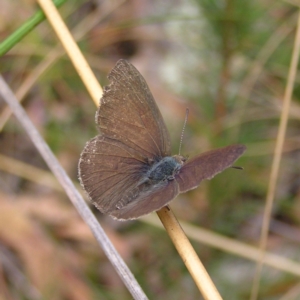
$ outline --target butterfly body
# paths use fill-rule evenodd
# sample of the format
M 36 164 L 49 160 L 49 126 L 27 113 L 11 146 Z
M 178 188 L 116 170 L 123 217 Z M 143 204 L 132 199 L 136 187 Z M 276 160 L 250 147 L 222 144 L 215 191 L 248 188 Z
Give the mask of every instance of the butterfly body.
M 179 155 L 171 156 L 170 137 L 160 112 L 148 87 L 142 76 L 131 64 L 124 60 L 119 60 L 108 76 L 111 82 L 109 86 L 105 87 L 96 116 L 96 123 L 100 132 L 98 136 L 87 142 L 79 160 L 79 178 L 82 185 L 92 202 L 100 211 L 120 220 L 134 219 L 159 209 L 167 204 L 179 194 L 197 187 L 202 180 L 211 178 L 230 166 L 247 148 L 243 145 L 232 145 L 203 153 L 189 160 Z
M 151 167 L 147 173 L 147 176 L 149 180 L 155 184 L 159 184 L 167 180 L 174 180 L 175 176 L 179 171 L 184 162 L 184 158 L 180 159 L 176 159 L 175 157 L 167 156 L 154 163 Z

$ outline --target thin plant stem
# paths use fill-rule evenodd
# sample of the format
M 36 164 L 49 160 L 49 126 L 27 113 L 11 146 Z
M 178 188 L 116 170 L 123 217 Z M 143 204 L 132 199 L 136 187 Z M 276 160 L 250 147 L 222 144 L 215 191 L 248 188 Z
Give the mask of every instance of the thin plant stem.
M 299 12 L 297 24 L 297 29 L 290 67 L 284 96 L 283 100 L 283 104 L 278 132 L 276 142 L 275 149 L 269 182 L 265 208 L 264 212 L 263 221 L 261 232 L 260 243 L 260 257 L 257 263 L 256 268 L 253 284 L 251 292 L 251 300 L 256 300 L 258 295 L 259 288 L 262 268 L 267 243 L 270 220 L 275 194 L 283 148 L 285 138 L 290 106 L 291 98 L 295 80 L 298 61 L 300 49 L 300 14 Z
M 67 27 L 63 21 L 56 8 L 50 0 L 38 0 L 39 5 L 40 5 L 44 12 L 53 29 L 57 35 L 73 64 L 77 72 L 87 89 L 95 104 L 98 106 L 103 91 L 90 67 L 87 62 Z
M 188 239 L 180 225 L 178 221 L 168 206 L 166 206 L 157 212 L 157 214 L 173 242 L 173 243 L 191 275 L 198 288 L 201 292 L 205 300 L 222 300 L 222 299 L 211 279 L 200 260 Z

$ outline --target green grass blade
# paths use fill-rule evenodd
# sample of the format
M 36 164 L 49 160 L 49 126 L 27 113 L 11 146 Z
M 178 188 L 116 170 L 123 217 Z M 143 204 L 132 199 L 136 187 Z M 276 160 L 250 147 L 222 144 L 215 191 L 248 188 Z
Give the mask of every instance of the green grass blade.
M 0 44 L 0 56 L 2 56 L 6 53 L 25 36 L 35 27 L 40 23 L 46 18 L 44 13 L 40 10 L 20 27 L 2 42 Z M 62 5 L 67 0 L 55 0 L 53 1 L 56 7 L 58 7 Z

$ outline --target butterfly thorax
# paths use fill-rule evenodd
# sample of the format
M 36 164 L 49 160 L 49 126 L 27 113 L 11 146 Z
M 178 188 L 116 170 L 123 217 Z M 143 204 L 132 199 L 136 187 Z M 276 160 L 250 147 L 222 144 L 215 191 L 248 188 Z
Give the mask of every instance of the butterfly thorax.
M 165 157 L 153 163 L 147 173 L 147 176 L 150 182 L 154 184 L 160 183 L 160 182 L 168 180 L 174 180 L 175 175 L 178 173 L 183 164 L 185 160 L 185 158 L 181 156 L 177 155 L 172 157 L 170 156 Z

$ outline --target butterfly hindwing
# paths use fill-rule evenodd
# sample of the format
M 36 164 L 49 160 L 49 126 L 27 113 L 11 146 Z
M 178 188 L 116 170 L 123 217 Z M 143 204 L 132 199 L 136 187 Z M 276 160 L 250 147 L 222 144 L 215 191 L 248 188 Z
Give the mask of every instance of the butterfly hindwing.
M 142 193 L 137 200 L 132 202 L 120 209 L 113 211 L 110 215 L 115 218 L 121 220 L 134 219 L 138 218 L 142 216 L 158 210 L 169 203 L 173 199 L 177 196 L 179 192 L 179 188 L 177 183 L 174 179 L 173 181 L 167 181 L 165 185 L 160 187 L 156 189 L 155 186 L 151 192 L 144 195 Z
M 99 135 L 87 143 L 81 155 L 79 163 L 79 177 L 82 185 L 88 194 L 92 202 L 98 207 L 101 212 L 106 213 L 114 209 L 122 194 L 126 193 L 129 189 L 133 189 L 136 185 L 146 165 L 146 163 L 141 156 L 130 148 L 118 141 Z

